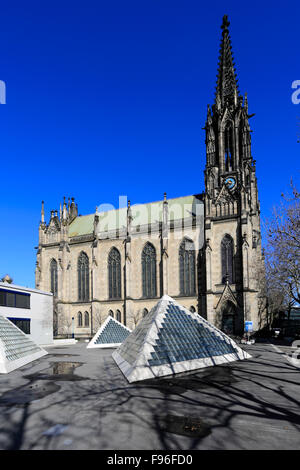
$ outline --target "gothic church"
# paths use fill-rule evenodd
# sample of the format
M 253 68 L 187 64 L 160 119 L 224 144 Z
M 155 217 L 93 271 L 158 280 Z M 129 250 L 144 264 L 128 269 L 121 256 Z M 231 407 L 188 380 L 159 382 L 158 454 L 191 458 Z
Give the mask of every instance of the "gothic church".
M 208 106 L 205 126 L 206 140 L 205 193 L 169 199 L 165 193 L 163 199 L 149 204 L 131 205 L 108 211 L 97 210 L 94 214 L 79 216 L 74 199 L 64 200 L 59 211 L 51 211 L 50 221 L 46 224 L 43 203 L 39 228 L 39 244 L 37 248 L 36 277 L 36 288 L 53 292 L 55 301 L 55 326 L 57 334 L 69 334 L 74 331 L 76 337 L 91 337 L 110 314 L 132 330 L 142 317 L 146 315 L 162 295 L 168 294 L 191 311 L 195 311 L 227 333 L 242 334 L 245 321 L 253 321 L 254 331 L 263 325 L 264 305 L 263 287 L 264 283 L 264 264 L 261 245 L 260 216 L 255 164 L 252 155 L 247 96 L 240 95 L 234 66 L 228 19 L 224 15 L 215 100 L 212 106 Z

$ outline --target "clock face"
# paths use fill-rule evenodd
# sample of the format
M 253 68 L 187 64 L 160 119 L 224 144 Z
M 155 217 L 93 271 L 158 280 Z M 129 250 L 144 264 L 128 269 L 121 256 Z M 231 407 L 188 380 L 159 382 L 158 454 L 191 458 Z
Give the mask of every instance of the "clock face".
M 225 183 L 228 188 L 229 189 L 233 189 L 235 187 L 236 183 L 236 181 L 234 177 L 228 177 L 225 179 Z

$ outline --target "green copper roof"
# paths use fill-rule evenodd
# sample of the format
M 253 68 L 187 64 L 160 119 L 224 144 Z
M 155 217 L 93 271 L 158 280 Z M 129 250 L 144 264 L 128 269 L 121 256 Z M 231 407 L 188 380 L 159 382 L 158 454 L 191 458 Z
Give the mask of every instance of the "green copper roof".
M 154 224 L 162 221 L 163 215 L 163 200 L 151 203 L 131 205 L 132 221 L 132 226 L 135 227 L 139 225 Z M 195 205 L 202 204 L 196 196 L 192 195 L 168 200 L 169 221 L 174 221 L 189 218 L 195 211 Z M 101 212 L 99 212 L 99 222 L 97 232 L 103 232 L 125 228 L 127 224 L 127 207 L 124 208 Z M 85 235 L 93 233 L 94 225 L 94 221 L 95 213 L 89 215 L 77 217 L 70 225 L 68 234 L 72 237 Z
M 69 236 L 73 237 L 88 234 L 93 233 L 94 221 L 94 213 L 89 215 L 77 217 L 70 225 L 69 230 Z

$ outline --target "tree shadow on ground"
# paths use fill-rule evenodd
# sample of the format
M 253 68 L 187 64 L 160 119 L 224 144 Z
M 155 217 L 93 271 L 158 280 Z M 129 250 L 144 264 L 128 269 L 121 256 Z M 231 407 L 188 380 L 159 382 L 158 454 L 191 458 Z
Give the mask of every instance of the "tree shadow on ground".
M 230 439 L 230 448 L 243 448 L 244 445 L 236 432 L 236 420 L 244 420 L 281 427 L 287 424 L 297 433 L 300 428 L 299 394 L 300 388 L 300 376 L 298 370 L 284 361 L 280 355 L 269 353 L 261 356 L 258 349 L 251 360 L 236 362 L 164 378 L 129 384 L 109 354 L 105 355 L 101 370 L 101 377 L 73 382 L 59 381 L 60 389 L 40 401 L 37 405 L 30 401 L 19 405 L 13 412 L 9 412 L 9 406 L 4 404 L 0 408 L 0 413 L 3 417 L 2 436 L 0 443 L 1 449 L 63 449 L 63 435 L 43 435 L 44 430 L 59 423 L 69 426 L 64 435 L 64 440 L 67 436 L 77 449 L 191 449 L 205 448 L 206 439 L 212 435 L 216 436 L 214 446 L 221 449 L 229 444 L 219 439 L 218 430 L 223 430 Z M 179 424 L 181 416 L 183 425 L 188 427 L 180 433 Z M 251 443 L 253 447 L 261 448 L 262 444 L 258 440 Z

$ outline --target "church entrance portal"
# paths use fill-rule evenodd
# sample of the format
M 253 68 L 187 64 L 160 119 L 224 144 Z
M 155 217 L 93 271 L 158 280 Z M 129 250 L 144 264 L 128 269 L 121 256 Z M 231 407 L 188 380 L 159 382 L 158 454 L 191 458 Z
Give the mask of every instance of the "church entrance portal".
M 227 302 L 222 310 L 222 326 L 221 328 L 223 332 L 229 335 L 235 333 L 235 323 L 236 309 L 234 305 L 230 302 Z

